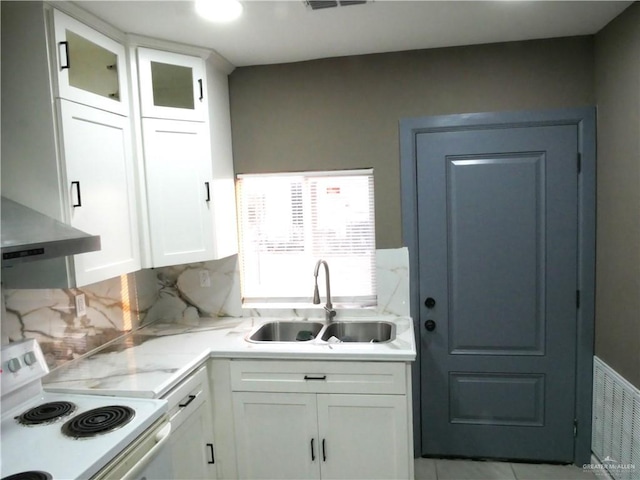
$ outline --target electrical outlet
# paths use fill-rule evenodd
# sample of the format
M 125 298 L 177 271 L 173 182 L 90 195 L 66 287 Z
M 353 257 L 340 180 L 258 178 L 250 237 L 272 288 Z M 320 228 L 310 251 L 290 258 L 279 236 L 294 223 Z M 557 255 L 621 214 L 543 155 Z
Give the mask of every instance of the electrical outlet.
M 84 293 L 80 293 L 75 296 L 76 316 L 77 317 L 81 317 L 86 315 L 87 313 L 85 295 Z
M 209 287 L 211 286 L 211 282 L 209 272 L 208 270 L 201 270 L 200 273 L 200 286 L 203 287 Z

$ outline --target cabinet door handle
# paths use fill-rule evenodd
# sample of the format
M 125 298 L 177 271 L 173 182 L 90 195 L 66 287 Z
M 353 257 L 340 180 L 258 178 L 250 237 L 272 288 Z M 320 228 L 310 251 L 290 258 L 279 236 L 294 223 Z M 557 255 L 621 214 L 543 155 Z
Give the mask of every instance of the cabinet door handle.
M 207 443 L 206 445 L 209 449 L 210 453 L 210 456 L 211 460 L 206 463 L 210 464 L 215 464 L 214 451 L 213 444 L 211 443 Z
M 310 380 L 321 381 L 326 380 L 327 376 L 326 375 L 318 376 L 309 375 L 305 375 L 304 378 L 304 380 Z
M 206 194 L 206 202 L 210 202 L 211 198 L 210 195 L 210 182 L 205 182 Z
M 202 101 L 204 97 L 203 94 L 203 81 L 202 79 L 198 79 L 199 89 L 199 100 Z
M 62 70 L 66 69 L 70 69 L 69 45 L 68 41 L 63 41 L 58 44 L 63 47 L 64 47 L 65 55 L 65 62 L 67 62 L 63 65 L 61 60 L 60 63 L 60 69 Z
M 181 408 L 183 408 L 189 405 L 196 397 L 196 395 L 189 395 L 187 401 L 184 403 L 177 405 Z
M 312 438 L 311 441 L 311 454 L 312 462 L 315 461 L 315 455 L 314 438 Z
M 327 459 L 326 452 L 326 441 L 324 438 L 322 441 L 322 448 L 323 462 L 326 462 L 326 457 Z
M 80 181 L 73 181 L 71 182 L 71 186 L 72 190 L 75 186 L 76 193 L 76 197 L 77 201 L 76 202 L 72 202 L 72 206 L 73 208 L 82 206 L 81 197 Z

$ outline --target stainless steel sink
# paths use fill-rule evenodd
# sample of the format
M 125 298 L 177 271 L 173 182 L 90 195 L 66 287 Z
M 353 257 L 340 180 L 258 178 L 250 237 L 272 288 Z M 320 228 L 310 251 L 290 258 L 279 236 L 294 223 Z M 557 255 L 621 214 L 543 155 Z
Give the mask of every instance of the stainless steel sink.
M 251 342 L 259 343 L 264 342 L 299 342 L 310 341 L 314 339 L 322 329 L 323 324 L 315 322 L 287 321 L 275 321 L 266 323 L 250 334 L 247 340 Z
M 333 336 L 342 342 L 367 342 L 380 343 L 389 342 L 395 339 L 395 324 L 382 321 L 356 321 L 350 322 L 344 321 L 340 321 L 329 324 L 322 334 L 321 339 L 327 341 Z

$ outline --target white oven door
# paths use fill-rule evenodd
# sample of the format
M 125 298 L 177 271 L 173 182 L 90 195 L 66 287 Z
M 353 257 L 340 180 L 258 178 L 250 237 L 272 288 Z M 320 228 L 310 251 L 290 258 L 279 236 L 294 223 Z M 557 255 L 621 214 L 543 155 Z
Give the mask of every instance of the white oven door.
M 168 478 L 175 478 L 172 471 L 171 457 L 163 453 L 166 449 L 163 443 L 158 445 L 145 461 L 145 459 L 140 460 L 138 464 L 123 476 L 123 480 L 158 480 Z
M 97 474 L 92 480 L 120 479 L 125 480 L 152 480 L 162 478 L 167 478 L 168 473 L 172 477 L 170 457 L 162 454 L 163 446 L 168 442 L 171 431 L 171 424 L 165 419 L 157 423 L 131 445 L 117 456 L 111 463 Z

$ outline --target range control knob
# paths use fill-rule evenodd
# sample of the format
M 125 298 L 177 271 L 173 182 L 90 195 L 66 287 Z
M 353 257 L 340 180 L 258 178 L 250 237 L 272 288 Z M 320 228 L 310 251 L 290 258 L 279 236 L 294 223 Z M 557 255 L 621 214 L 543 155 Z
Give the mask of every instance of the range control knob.
M 33 351 L 28 351 L 23 357 L 24 361 L 27 366 L 30 366 L 36 363 L 37 359 Z
M 7 365 L 8 369 L 12 372 L 17 372 L 21 367 L 22 366 L 20 361 L 19 358 L 11 358 L 7 363 Z

